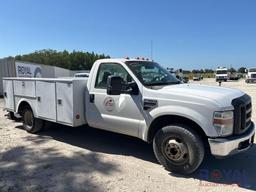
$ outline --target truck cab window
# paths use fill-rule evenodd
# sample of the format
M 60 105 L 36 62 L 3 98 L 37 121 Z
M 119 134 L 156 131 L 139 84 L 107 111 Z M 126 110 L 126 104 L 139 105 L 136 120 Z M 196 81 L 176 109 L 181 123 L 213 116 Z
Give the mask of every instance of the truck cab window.
M 121 77 L 123 79 L 123 83 L 126 84 L 133 81 L 132 77 L 129 74 L 120 64 L 114 63 L 102 63 L 99 68 L 97 75 L 95 84 L 95 88 L 106 89 L 107 86 L 107 82 L 108 76 L 112 75 L 116 75 Z
M 179 80 L 171 74 L 165 69 L 158 64 L 154 62 L 146 61 L 128 61 L 124 63 L 128 64 L 127 65 L 131 70 L 137 77 L 140 80 L 143 85 L 148 86 L 167 85 L 175 84 L 179 84 L 180 82 L 180 80 Z

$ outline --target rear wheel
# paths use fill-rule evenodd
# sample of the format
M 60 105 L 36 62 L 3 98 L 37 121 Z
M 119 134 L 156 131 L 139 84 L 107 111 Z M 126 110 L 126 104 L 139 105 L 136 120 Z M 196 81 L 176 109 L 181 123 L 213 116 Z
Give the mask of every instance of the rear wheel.
M 15 113 L 10 111 L 8 115 L 8 118 L 15 121 L 19 122 L 20 121 L 20 117 L 19 116 L 17 117 Z
M 27 107 L 23 110 L 22 120 L 23 118 L 23 126 L 26 131 L 30 133 L 36 133 L 40 131 L 41 130 L 42 130 L 44 123 L 44 121 L 40 119 L 35 118 L 33 114 L 33 110 L 32 112 L 31 108 Z
M 169 171 L 180 174 L 190 174 L 194 172 L 201 164 L 204 158 L 204 148 L 202 140 L 198 134 L 190 128 L 184 125 L 180 125 L 176 124 L 177 125 L 172 125 L 164 127 L 157 132 L 154 138 L 153 145 L 155 155 L 159 162 Z
M 14 112 L 9 112 L 8 117 L 10 118 L 8 119 L 15 120 L 16 120 L 16 118 L 14 114 Z

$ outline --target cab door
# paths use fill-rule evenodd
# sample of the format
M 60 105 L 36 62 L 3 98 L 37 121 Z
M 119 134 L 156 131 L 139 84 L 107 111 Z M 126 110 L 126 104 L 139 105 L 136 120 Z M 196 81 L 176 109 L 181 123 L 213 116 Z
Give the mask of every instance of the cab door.
M 123 80 L 123 84 L 134 81 L 127 71 L 121 64 L 117 63 L 101 63 L 99 66 L 98 71 L 93 84 L 92 83 L 89 92 L 89 100 L 87 114 L 88 123 L 94 127 L 137 137 L 139 132 L 139 127 L 140 123 L 143 119 L 141 111 L 141 92 L 137 95 L 126 94 L 116 95 L 107 95 L 106 89 L 107 85 L 107 80 L 108 76 L 112 75 L 116 75 L 120 76 Z

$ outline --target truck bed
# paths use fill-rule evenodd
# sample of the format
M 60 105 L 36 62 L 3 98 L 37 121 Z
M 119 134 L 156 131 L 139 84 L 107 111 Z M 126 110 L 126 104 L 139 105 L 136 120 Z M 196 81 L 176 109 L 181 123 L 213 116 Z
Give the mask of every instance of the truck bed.
M 5 102 L 6 109 L 9 111 L 18 112 L 18 108 L 21 102 L 27 102 L 32 107 L 33 111 L 35 117 L 54 122 L 71 126 L 78 126 L 86 124 L 85 113 L 85 92 L 87 88 L 87 78 L 70 78 L 5 78 L 4 77 L 3 82 Z

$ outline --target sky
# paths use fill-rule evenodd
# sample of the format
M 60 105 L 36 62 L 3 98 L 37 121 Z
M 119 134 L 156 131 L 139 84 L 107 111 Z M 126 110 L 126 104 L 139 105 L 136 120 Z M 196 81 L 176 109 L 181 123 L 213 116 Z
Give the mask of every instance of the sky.
M 256 0 L 151 0 L 36 0 L 10 0 L 6 1 L 2 0 L 0 6 L 0 58 L 13 55 L 30 53 L 42 49 L 66 50 L 71 51 L 76 50 L 107 54 L 114 58 L 127 56 L 132 57 L 142 56 L 151 57 L 151 41 L 153 60 L 167 67 L 190 69 L 214 68 L 222 66 L 238 68 L 242 66 L 248 67 L 256 66 Z

